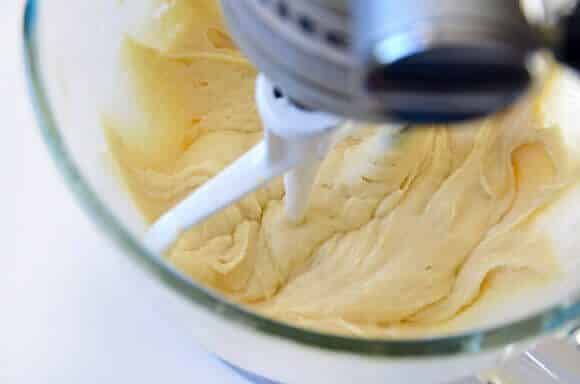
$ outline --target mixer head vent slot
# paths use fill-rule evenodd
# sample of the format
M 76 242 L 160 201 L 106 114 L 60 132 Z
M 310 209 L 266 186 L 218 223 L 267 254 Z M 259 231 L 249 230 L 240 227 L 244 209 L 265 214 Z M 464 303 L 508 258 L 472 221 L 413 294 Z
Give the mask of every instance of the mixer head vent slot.
M 337 50 L 346 51 L 350 49 L 350 40 L 349 31 L 339 30 L 335 28 L 336 24 L 332 18 L 326 20 L 325 14 L 329 11 L 321 9 L 319 5 L 297 2 L 293 2 L 286 0 L 257 0 L 256 4 L 281 22 L 292 28 L 297 32 L 320 43 Z

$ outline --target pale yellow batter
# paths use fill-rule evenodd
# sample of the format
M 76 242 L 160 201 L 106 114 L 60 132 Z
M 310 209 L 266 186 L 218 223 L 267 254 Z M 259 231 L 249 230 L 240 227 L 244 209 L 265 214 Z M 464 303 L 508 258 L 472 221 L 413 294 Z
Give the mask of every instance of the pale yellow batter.
M 377 127 L 362 128 L 336 147 L 322 165 L 305 222 L 296 225 L 284 217 L 283 186 L 280 180 L 186 233 L 168 254 L 168 259 L 191 277 L 267 315 L 304 326 L 362 336 L 414 335 L 464 328 L 481 322 L 482 314 L 511 295 L 531 292 L 557 279 L 559 271 L 549 240 L 533 228 L 534 216 L 558 199 L 559 193 L 577 177 L 576 156 L 565 144 L 558 127 L 544 125 L 540 107 L 558 77 L 554 71 L 530 97 L 509 111 L 489 119 L 452 129 L 444 126 L 410 129 L 391 153 L 380 150 Z M 113 115 L 105 116 L 111 150 L 137 206 L 151 222 L 254 145 L 261 137 L 260 122 L 253 103 L 255 71 L 229 40 L 215 0 L 151 1 L 153 15 L 131 30 L 123 49 L 123 65 L 142 118 L 136 127 Z

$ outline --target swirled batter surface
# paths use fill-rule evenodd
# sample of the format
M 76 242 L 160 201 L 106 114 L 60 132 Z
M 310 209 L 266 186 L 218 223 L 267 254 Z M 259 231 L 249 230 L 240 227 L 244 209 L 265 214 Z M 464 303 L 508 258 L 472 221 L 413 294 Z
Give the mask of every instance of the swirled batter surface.
M 549 239 L 535 228 L 534 221 L 577 176 L 576 155 L 567 145 L 558 126 L 546 126 L 541 107 L 559 79 L 553 70 L 529 97 L 511 109 L 489 119 L 455 128 L 440 126 L 413 128 L 406 132 L 390 152 L 380 149 L 380 127 L 361 127 L 336 146 L 322 165 L 306 219 L 299 225 L 288 220 L 284 213 L 282 181 L 277 181 L 184 234 L 166 257 L 189 276 L 264 314 L 302 326 L 367 337 L 426 334 L 463 328 L 481 322 L 481 314 L 518 293 L 529 294 L 558 278 L 559 270 Z M 228 36 L 216 1 L 156 1 L 131 30 L 123 46 L 123 70 L 137 111 L 130 117 L 110 114 L 105 117 L 111 151 L 136 204 L 149 221 L 154 220 L 261 140 L 261 125 L 253 102 L 256 70 L 237 50 Z

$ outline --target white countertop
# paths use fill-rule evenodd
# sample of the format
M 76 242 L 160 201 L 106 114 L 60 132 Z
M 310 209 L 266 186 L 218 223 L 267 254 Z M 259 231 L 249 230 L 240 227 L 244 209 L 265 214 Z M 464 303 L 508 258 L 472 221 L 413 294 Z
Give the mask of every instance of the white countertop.
M 194 344 L 191 339 L 184 340 L 175 329 L 149 306 L 146 298 L 131 290 L 123 272 L 132 266 L 112 243 L 100 233 L 78 206 L 57 172 L 39 135 L 27 97 L 20 50 L 20 30 L 23 0 L 5 0 L 0 2 L 0 124 L 2 135 L 0 154 L 0 170 L 2 191 L 0 195 L 0 239 L 3 252 L 0 257 L 0 383 L 56 383 L 63 384 L 116 382 L 139 383 L 245 383 L 240 378 Z M 575 365 L 576 356 L 560 348 L 551 346 L 550 355 L 561 353 L 567 365 Z
M 118 265 L 123 256 L 95 227 L 77 205 L 57 172 L 39 135 L 27 97 L 20 55 L 20 24 L 23 0 L 2 0 L 0 4 L 0 126 L 3 134 L 0 146 L 0 170 L 2 191 L 0 195 L 0 235 L 2 250 L 0 266 L 0 383 L 71 383 L 158 383 L 162 382 L 185 383 L 240 383 L 244 382 L 219 362 L 202 351 L 189 339 L 183 340 L 171 324 L 156 316 L 145 300 L 132 300 L 132 294 L 123 281 L 122 268 L 131 268 L 129 263 L 118 269 L 110 268 Z

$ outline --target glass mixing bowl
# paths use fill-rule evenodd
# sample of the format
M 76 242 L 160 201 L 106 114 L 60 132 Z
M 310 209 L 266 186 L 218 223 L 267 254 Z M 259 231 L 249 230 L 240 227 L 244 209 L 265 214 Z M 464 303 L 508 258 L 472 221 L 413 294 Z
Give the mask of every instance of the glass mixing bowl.
M 183 324 L 206 349 L 235 366 L 283 382 L 386 382 L 439 383 L 466 376 L 500 363 L 523 352 L 545 337 L 566 337 L 580 322 L 580 290 L 573 276 L 578 276 L 580 263 L 571 263 L 569 289 L 555 300 L 535 305 L 526 303 L 529 311 L 509 316 L 489 327 L 451 336 L 413 340 L 376 340 L 330 335 L 302 329 L 264 318 L 228 301 L 218 294 L 195 283 L 158 257 L 143 248 L 139 239 L 145 227 L 119 182 L 115 179 L 113 167 L 107 162 L 106 147 L 99 112 L 117 102 L 111 96 L 116 85 L 111 76 L 121 36 L 132 15 L 126 15 L 121 0 L 54 0 L 30 1 L 27 5 L 24 30 L 25 60 L 33 100 L 42 134 L 67 183 L 88 214 L 136 266 L 134 276 L 127 276 L 128 283 L 141 285 L 144 293 L 156 297 L 155 310 L 170 319 Z M 580 240 L 574 240 L 574 231 L 580 222 L 580 206 L 576 204 L 578 214 L 561 224 L 568 229 L 565 242 L 569 254 L 576 254 L 580 249 Z

